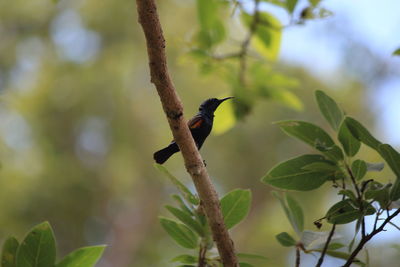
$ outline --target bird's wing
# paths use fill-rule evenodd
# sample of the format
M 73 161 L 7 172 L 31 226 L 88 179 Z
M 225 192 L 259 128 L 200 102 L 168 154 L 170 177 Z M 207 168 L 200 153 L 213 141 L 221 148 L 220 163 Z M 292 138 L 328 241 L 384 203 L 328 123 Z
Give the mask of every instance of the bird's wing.
M 203 122 L 204 122 L 204 118 L 203 118 L 199 115 L 197 115 L 195 116 L 188 121 L 188 126 L 190 130 L 192 130 L 200 128 Z M 172 139 L 171 144 L 175 143 L 174 139 L 173 141 Z
M 203 125 L 204 119 L 199 115 L 198 115 L 194 117 L 188 121 L 188 125 L 191 130 L 193 129 L 197 129 L 197 128 L 201 127 L 202 123 Z

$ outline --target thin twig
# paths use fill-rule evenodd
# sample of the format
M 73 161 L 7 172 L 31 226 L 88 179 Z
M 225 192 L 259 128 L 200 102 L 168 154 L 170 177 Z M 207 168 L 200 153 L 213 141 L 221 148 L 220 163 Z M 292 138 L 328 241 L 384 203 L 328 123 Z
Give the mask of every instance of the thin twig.
M 373 230 L 376 230 L 378 219 L 379 221 L 379 217 L 382 213 L 383 212 L 382 209 L 379 209 L 376 214 L 374 222 Z
M 324 247 L 322 251 L 319 259 L 316 265 L 316 267 L 320 267 L 322 264 L 328 248 L 329 244 L 331 241 L 335 231 L 336 225 L 337 224 L 333 224 L 327 240 L 325 243 Z
M 299 267 L 300 265 L 301 258 L 300 257 L 300 247 L 296 247 L 296 260 L 295 267 Z
M 224 267 L 237 267 L 238 263 L 233 243 L 225 226 L 220 206 L 218 195 L 212 183 L 187 125 L 187 121 L 183 118 L 183 106 L 176 91 L 168 71 L 165 49 L 165 41 L 155 2 L 155 0 L 136 0 L 139 20 L 144 32 L 146 40 L 150 71 L 151 81 L 156 87 L 158 93 L 175 141 L 178 145 L 184 159 L 186 169 L 191 176 L 201 201 L 211 229 L 214 241 L 215 241 Z
M 350 167 L 346 164 L 346 169 L 350 176 L 350 178 L 356 191 L 360 209 L 361 212 L 364 216 L 364 209 L 363 204 L 362 195 L 358 186 L 356 182 L 356 180 L 352 171 Z M 363 239 L 366 235 L 365 217 L 363 216 L 361 220 L 361 233 Z
M 204 241 L 203 239 L 200 245 L 199 251 L 198 266 L 199 267 L 206 267 L 207 262 L 206 261 L 206 256 L 207 248 L 205 243 L 204 245 Z
M 386 218 L 384 222 L 380 225 L 380 227 L 375 230 L 372 231 L 372 232 L 361 239 L 358 245 L 351 254 L 347 261 L 346 262 L 342 267 L 350 267 L 350 266 L 353 262 L 358 254 L 363 248 L 366 243 L 370 240 L 377 234 L 383 231 L 384 231 L 384 227 L 395 217 L 400 213 L 400 208 L 399 208 L 391 215 Z
M 400 230 L 400 227 L 395 224 L 391 222 L 389 222 L 389 224 L 396 228 L 398 230 Z

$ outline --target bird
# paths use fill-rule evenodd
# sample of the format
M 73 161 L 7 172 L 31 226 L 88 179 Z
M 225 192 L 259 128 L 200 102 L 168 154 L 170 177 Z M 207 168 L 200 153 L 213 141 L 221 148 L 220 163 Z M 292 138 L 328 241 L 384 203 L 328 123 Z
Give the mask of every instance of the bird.
M 199 112 L 192 118 L 188 122 L 188 126 L 198 149 L 201 148 L 205 140 L 211 132 L 213 125 L 214 117 L 214 113 L 221 103 L 225 101 L 235 97 L 227 97 L 222 99 L 212 98 L 206 100 L 201 104 L 199 108 Z M 168 145 L 168 146 L 154 153 L 153 157 L 156 163 L 161 164 L 165 163 L 172 155 L 180 151 L 179 147 L 174 140 Z

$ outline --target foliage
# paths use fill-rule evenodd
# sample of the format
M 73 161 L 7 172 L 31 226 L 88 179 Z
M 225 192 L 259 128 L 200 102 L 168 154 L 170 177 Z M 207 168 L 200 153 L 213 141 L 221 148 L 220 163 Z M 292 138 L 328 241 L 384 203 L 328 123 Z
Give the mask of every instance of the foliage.
M 163 166 L 155 163 L 155 167 L 160 171 L 175 185 L 179 192 L 179 195 L 172 195 L 172 197 L 177 203 L 176 207 L 168 205 L 164 206 L 178 221 L 162 217 L 159 218 L 162 227 L 177 244 L 184 248 L 199 251 L 198 253 L 186 254 L 180 255 L 170 260 L 180 265 L 185 264 L 190 264 L 187 266 L 195 266 L 206 263 L 210 266 L 220 266 L 219 256 L 213 252 L 214 243 L 207 220 L 197 196 L 191 193 L 189 189 L 184 185 Z M 224 223 L 229 230 L 242 221 L 247 215 L 249 211 L 251 203 L 251 193 L 249 190 L 235 189 L 221 198 L 221 210 L 224 217 Z M 263 256 L 253 254 L 239 253 L 237 255 L 239 259 L 256 260 L 266 260 Z M 246 262 L 241 262 L 240 266 L 253 266 Z
M 304 107 L 302 103 L 293 91 L 298 85 L 298 81 L 274 69 L 273 66 L 279 54 L 282 32 L 286 27 L 304 24 L 307 20 L 328 17 L 331 13 L 322 7 L 320 1 L 310 1 L 303 11 L 298 14 L 294 12 L 298 7 L 298 0 L 273 1 L 269 0 L 256 0 L 250 1 L 232 0 L 228 1 L 208 0 L 197 0 L 198 28 L 192 39 L 189 55 L 200 65 L 201 72 L 208 75 L 216 75 L 232 88 L 232 94 L 236 97 L 233 113 L 225 116 L 231 120 L 233 114 L 238 118 L 242 118 L 250 112 L 256 100 L 261 98 L 272 99 L 296 110 L 300 110 Z M 230 25 L 240 17 L 240 26 L 244 31 L 243 41 L 236 46 L 228 45 L 231 41 L 228 36 Z M 283 25 L 281 21 L 271 12 L 261 6 L 266 3 L 284 11 L 289 21 L 287 25 Z M 228 52 L 223 54 L 219 52 L 221 46 Z
M 399 48 L 397 49 L 393 52 L 394 57 L 395 56 L 399 56 L 400 54 L 400 48 Z
M 324 130 L 318 126 L 311 123 L 299 121 L 285 121 L 276 123 L 286 134 L 299 140 L 314 148 L 320 154 L 312 155 L 304 155 L 282 162 L 271 169 L 261 180 L 265 183 L 280 189 L 300 191 L 314 190 L 329 182 L 333 185 L 341 199 L 328 209 L 324 217 L 314 223 L 320 229 L 323 218 L 333 226 L 330 233 L 314 232 L 303 230 L 304 221 L 302 208 L 290 195 L 286 194 L 282 197 L 275 191 L 274 196 L 278 198 L 293 228 L 297 235 L 297 239 L 286 232 L 279 233 L 276 237 L 280 244 L 284 246 L 295 247 L 305 253 L 321 252 L 319 267 L 325 255 L 345 259 L 347 267 L 352 263 L 364 265 L 356 256 L 367 242 L 375 235 L 384 230 L 385 225 L 400 212 L 400 208 L 390 214 L 394 202 L 400 198 L 400 154 L 388 144 L 383 144 L 374 137 L 359 121 L 346 115 L 340 108 L 333 99 L 321 91 L 315 91 L 316 100 L 323 116 L 336 133 L 337 142 Z M 372 179 L 367 179 L 367 173 L 371 171 L 380 171 L 384 168 L 382 164 L 370 164 L 361 159 L 354 158 L 358 153 L 361 143 L 370 147 L 380 154 L 395 175 L 395 182 L 383 184 Z M 354 240 L 349 245 L 339 244 L 331 244 L 336 225 L 346 224 L 356 221 L 355 233 L 360 233 L 360 242 L 356 248 L 352 248 Z M 365 217 L 375 215 L 375 222 L 370 233 L 366 232 Z M 318 239 L 322 239 L 323 248 L 309 246 Z M 339 252 L 335 250 L 347 247 L 351 253 Z M 388 215 L 385 219 L 381 217 L 384 212 Z
M 164 260 L 175 255 L 180 246 L 163 246 L 171 240 L 161 240 L 157 216 L 160 203 L 165 201 L 165 190 L 155 178 L 155 170 L 149 167 L 152 152 L 171 138 L 160 107 L 148 79 L 142 32 L 138 30 L 134 1 L 58 1 L 53 5 L 47 0 L 29 1 L 3 1 L 0 10 L 2 41 L 0 52 L 1 121 L 0 234 L 1 241 L 10 232 L 21 238 L 28 226 L 48 219 L 57 230 L 57 252 L 62 255 L 86 243 L 95 244 L 110 240 L 122 246 L 112 246 L 101 264 L 117 266 L 168 266 Z M 241 57 L 219 58 L 239 51 L 250 29 L 244 17 L 254 17 L 253 1 L 249 1 L 243 13 L 239 6 L 234 10 L 235 1 L 216 1 L 214 24 L 221 20 L 225 30 L 212 26 L 223 39 L 210 35 L 213 43 L 208 54 L 196 53 L 197 41 L 196 14 L 191 1 L 157 1 L 166 37 L 171 74 L 184 102 L 187 115 L 194 113 L 203 98 L 225 94 L 227 85 L 240 101 L 224 114 L 216 114 L 216 126 L 230 118 L 230 124 L 218 132 L 222 133 L 234 125 L 232 113 L 242 114 L 257 109 L 225 137 L 210 137 L 202 151 L 220 190 L 237 187 L 252 188 L 255 209 L 248 223 L 235 226 L 235 241 L 263 254 L 271 250 L 279 263 L 260 263 L 255 266 L 283 266 L 285 249 L 272 248 L 272 233 L 282 218 L 271 211 L 276 203 L 256 182 L 261 167 L 269 170 L 271 162 L 294 150 L 299 151 L 301 147 L 287 149 L 292 143 L 270 126 L 269 121 L 290 118 L 287 113 L 298 121 L 300 115 L 271 103 L 277 101 L 298 111 L 307 106 L 301 115 L 305 118 L 314 117 L 314 109 L 310 104 L 309 88 L 331 89 L 328 84 L 313 77 L 307 71 L 271 60 L 267 55 L 277 53 L 257 35 L 252 37 L 246 53 L 245 86 L 241 86 L 239 75 Z M 264 8 L 271 4 L 290 15 L 292 22 L 279 19 L 280 31 L 264 26 L 258 27 L 275 37 L 290 27 L 299 27 L 314 15 L 318 16 L 325 2 L 311 1 L 260 0 L 260 11 L 277 18 L 274 9 Z M 336 77 L 335 92 L 347 96 L 340 98 L 342 106 L 347 106 L 352 117 L 365 119 L 372 109 L 361 104 L 366 97 L 363 84 L 343 71 Z M 360 183 L 379 176 L 384 163 L 370 163 L 377 157 L 368 149 L 359 150 L 361 142 L 353 136 L 346 124 L 341 123 L 339 141 L 347 158 L 361 152 L 368 171 Z M 367 183 L 366 201 L 377 200 L 372 206 L 395 206 L 397 202 L 387 199 L 387 194 L 396 200 L 399 184 L 396 179 L 392 186 L 379 180 Z M 318 201 L 312 209 L 305 205 L 309 200 L 327 193 L 331 181 L 325 181 L 319 190 L 305 192 L 301 197 L 293 195 L 310 215 L 314 216 L 325 201 Z M 360 46 L 348 51 L 352 64 L 366 66 L 366 58 L 358 59 L 351 54 L 366 47 Z M 189 43 L 190 61 L 182 65 L 177 57 L 184 52 L 184 45 Z M 181 163 L 178 155 L 169 163 L 168 168 L 180 174 Z M 364 79 L 378 79 L 389 72 L 375 64 L 379 71 L 376 75 L 363 75 Z M 311 170 L 332 168 L 329 164 L 316 163 L 306 167 Z M 339 43 L 341 37 L 335 31 L 325 30 Z M 206 77 L 199 79 L 195 63 Z M 267 105 L 258 105 L 265 99 L 274 100 Z M 16 245 L 15 241 L 7 241 L 11 249 Z M 229 103 L 217 111 L 225 112 Z M 388 164 L 382 173 L 388 176 Z M 294 231 L 284 230 L 289 234 L 295 237 Z M 351 196 L 349 190 L 341 193 Z M 248 258 L 238 255 L 244 262 Z M 303 9 L 307 4 L 311 9 Z
M 54 235 L 50 225 L 47 221 L 32 228 L 21 243 L 14 237 L 10 237 L 4 242 L 1 257 L 1 266 L 4 267 L 91 267 L 95 265 L 103 253 L 105 246 L 98 246 L 84 247 L 76 250 L 67 255 L 59 263 L 55 264 L 56 256 L 56 244 Z

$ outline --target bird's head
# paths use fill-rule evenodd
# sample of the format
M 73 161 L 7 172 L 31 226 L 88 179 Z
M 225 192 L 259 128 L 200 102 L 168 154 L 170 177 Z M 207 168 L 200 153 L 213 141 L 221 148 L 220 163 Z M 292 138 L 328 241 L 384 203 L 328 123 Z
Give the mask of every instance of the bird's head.
M 222 98 L 224 99 L 211 98 L 206 100 L 200 105 L 199 110 L 201 112 L 209 113 L 213 114 L 220 104 L 226 100 L 234 98 L 235 97 L 233 97 Z

